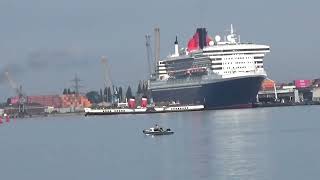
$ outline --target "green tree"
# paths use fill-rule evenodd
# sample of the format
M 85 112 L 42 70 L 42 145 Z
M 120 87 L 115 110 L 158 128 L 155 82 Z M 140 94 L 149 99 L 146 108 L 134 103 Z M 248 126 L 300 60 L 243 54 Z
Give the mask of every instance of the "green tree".
M 131 88 L 129 85 L 126 93 L 126 98 L 129 99 L 133 97 Z
M 123 102 L 123 91 L 121 86 L 120 85 L 118 92 L 118 97 L 120 102 Z
M 7 98 L 7 105 L 11 104 L 11 98 Z
M 138 86 L 137 90 L 137 94 L 141 94 L 143 91 L 141 85 L 142 87 L 141 82 L 140 80 Z
M 91 103 L 99 103 L 100 101 L 100 96 L 98 92 L 96 91 L 91 91 L 87 93 L 86 94 L 87 99 L 88 98 Z
M 146 90 L 146 86 L 144 81 L 142 87 L 142 93 L 145 94 Z
M 105 87 L 103 91 L 103 99 L 106 101 L 108 101 L 107 96 L 108 98 L 108 87 Z
M 111 102 L 112 100 L 111 88 L 109 87 L 108 86 L 107 93 L 107 102 Z
M 145 81 L 143 83 L 143 91 L 142 89 L 143 93 L 142 91 L 143 95 L 144 96 L 148 96 L 148 83 L 149 82 Z
M 104 101 L 102 90 L 100 87 L 100 99 L 99 97 L 100 101 L 100 102 Z
M 68 89 L 64 88 L 63 93 L 63 95 L 66 95 L 67 94 L 67 90 Z

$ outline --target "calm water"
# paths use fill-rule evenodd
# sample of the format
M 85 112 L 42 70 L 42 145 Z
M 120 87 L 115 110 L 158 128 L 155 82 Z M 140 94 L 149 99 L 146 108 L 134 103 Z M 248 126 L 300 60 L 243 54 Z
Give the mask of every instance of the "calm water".
M 192 112 L 162 114 L 140 115 L 99 116 L 91 117 L 74 116 L 21 119 L 0 125 L 0 179 L 13 180 L 47 180 L 132 179 L 137 180 L 146 179 L 162 180 L 173 179 L 194 180 L 199 179 L 240 180 L 275 180 L 298 180 L 305 179 L 312 180 L 320 178 L 320 121 L 319 114 L 320 106 L 302 106 L 300 107 L 290 107 Z M 146 136 L 142 133 L 143 129 L 152 126 L 156 122 L 175 131 L 175 135 L 154 137 Z

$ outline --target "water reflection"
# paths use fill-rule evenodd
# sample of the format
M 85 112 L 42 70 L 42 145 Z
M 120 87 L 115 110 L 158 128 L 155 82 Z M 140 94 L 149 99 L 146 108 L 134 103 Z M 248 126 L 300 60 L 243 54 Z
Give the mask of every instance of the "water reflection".
M 191 171 L 195 180 L 197 178 L 203 179 L 207 179 L 211 176 L 212 162 L 211 163 L 212 156 L 211 143 L 210 136 L 211 138 L 210 127 L 210 121 L 206 121 L 202 118 L 204 118 L 203 113 L 198 113 L 193 116 L 192 126 L 190 143 L 192 146 L 190 149 L 191 167 Z
M 267 126 L 266 124 L 267 114 L 262 110 L 257 110 L 247 109 L 245 110 L 233 110 L 217 111 L 216 113 L 210 114 L 210 119 L 218 119 L 215 121 L 215 132 L 213 136 L 214 148 L 217 155 L 216 157 L 221 166 L 220 176 L 230 179 L 250 179 L 253 177 L 263 177 L 260 170 L 267 166 L 268 160 L 266 152 L 262 147 L 266 147 L 268 135 L 257 136 L 258 134 L 252 132 L 261 132 L 266 131 Z
M 175 135 L 169 138 L 163 138 L 155 137 L 158 145 L 161 144 L 161 164 L 160 168 L 163 174 L 171 174 L 171 178 L 178 178 L 182 176 L 188 176 L 192 179 L 211 179 L 211 177 L 218 177 L 218 179 L 249 179 L 252 177 L 266 177 L 266 170 L 268 166 L 268 155 L 265 149 L 268 144 L 268 113 L 262 109 L 258 110 L 252 110 L 232 110 L 210 111 L 187 113 L 165 114 L 161 114 L 161 124 L 167 126 L 174 124 L 176 132 Z M 161 176 L 161 179 L 167 179 L 167 176 Z M 170 141 L 175 143 L 170 145 Z
M 268 127 L 266 124 L 267 115 L 265 111 L 245 110 L 225 110 L 221 111 L 209 111 L 198 114 L 192 122 L 192 130 L 190 155 L 191 159 L 193 176 L 203 179 L 209 179 L 209 177 L 220 177 L 221 179 L 240 178 L 261 177 L 261 173 L 266 173 L 261 171 L 256 167 L 266 167 L 268 163 L 267 156 L 268 156 L 262 148 L 268 143 L 267 137 L 263 131 L 267 131 L 266 127 Z M 262 138 L 260 134 L 264 134 Z
M 29 119 L 0 127 L 1 162 L 0 166 L 2 179 L 53 179 L 145 179 L 161 180 L 168 179 L 182 179 L 186 180 L 203 179 L 260 179 L 319 179 L 319 157 L 320 146 L 318 142 L 320 123 L 317 118 L 319 111 L 318 107 L 313 107 L 308 113 L 308 117 L 304 116 L 306 109 L 298 108 L 277 108 L 229 110 L 142 115 L 107 116 L 91 117 L 49 117 L 40 121 Z M 141 130 L 151 126 L 158 123 L 175 131 L 175 135 L 153 137 L 146 137 Z M 51 173 L 53 168 L 55 176 Z

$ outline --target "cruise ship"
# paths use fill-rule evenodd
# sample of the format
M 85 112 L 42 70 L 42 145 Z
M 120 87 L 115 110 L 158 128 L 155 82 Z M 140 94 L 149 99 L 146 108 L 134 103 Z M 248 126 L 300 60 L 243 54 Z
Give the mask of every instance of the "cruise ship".
M 207 109 L 242 108 L 251 107 L 256 100 L 256 96 L 263 80 L 268 76 L 263 66 L 263 60 L 265 56 L 270 50 L 270 46 L 251 43 L 244 43 L 240 42 L 240 37 L 234 31 L 231 24 L 230 32 L 223 38 L 217 35 L 213 38 L 209 36 L 205 28 L 198 28 L 193 36 L 189 41 L 187 47 L 179 49 L 177 37 L 174 44 L 175 48 L 174 53 L 163 59 L 157 61 L 154 73 L 151 76 L 148 87 L 155 103 L 178 102 L 181 104 L 202 104 Z

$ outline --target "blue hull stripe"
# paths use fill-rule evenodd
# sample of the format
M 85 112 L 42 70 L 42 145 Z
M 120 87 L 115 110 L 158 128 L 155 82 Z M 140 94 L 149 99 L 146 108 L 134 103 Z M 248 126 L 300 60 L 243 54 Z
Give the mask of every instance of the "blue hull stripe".
M 167 89 L 159 91 L 152 91 L 152 95 L 154 102 L 158 103 L 161 102 L 170 102 L 174 101 L 179 102 L 182 104 L 203 104 L 206 109 L 215 109 L 241 106 L 251 104 L 256 101 L 256 96 L 258 92 L 264 77 L 247 77 L 245 78 L 233 79 L 233 80 L 217 82 L 203 85 L 201 87 L 180 89 Z

